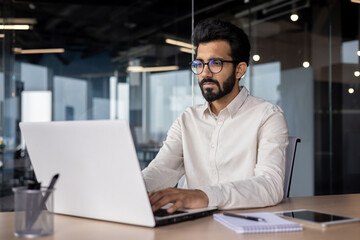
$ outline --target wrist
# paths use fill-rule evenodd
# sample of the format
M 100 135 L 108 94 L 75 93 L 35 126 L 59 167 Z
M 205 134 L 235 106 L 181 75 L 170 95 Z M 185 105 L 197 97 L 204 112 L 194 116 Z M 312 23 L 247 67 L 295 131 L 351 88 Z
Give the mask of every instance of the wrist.
M 202 205 L 204 205 L 204 207 L 207 207 L 209 203 L 209 199 L 207 195 L 204 191 L 197 189 L 196 191 L 198 192 L 201 199 Z

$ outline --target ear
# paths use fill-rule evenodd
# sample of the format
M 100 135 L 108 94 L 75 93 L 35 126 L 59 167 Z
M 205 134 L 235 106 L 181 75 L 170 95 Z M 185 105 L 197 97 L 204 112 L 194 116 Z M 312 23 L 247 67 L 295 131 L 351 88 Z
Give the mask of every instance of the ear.
M 236 67 L 236 73 L 235 71 L 236 77 L 236 79 L 240 79 L 245 73 L 247 69 L 247 64 L 244 62 L 240 62 Z

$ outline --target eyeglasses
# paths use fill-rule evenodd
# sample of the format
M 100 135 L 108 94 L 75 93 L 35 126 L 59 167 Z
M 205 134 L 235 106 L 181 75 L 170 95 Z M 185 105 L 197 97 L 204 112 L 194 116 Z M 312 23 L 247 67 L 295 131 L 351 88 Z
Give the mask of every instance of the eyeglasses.
M 211 73 L 215 74 L 221 72 L 223 68 L 223 63 L 225 62 L 236 63 L 240 61 L 232 61 L 224 60 L 217 58 L 213 58 L 215 59 L 211 59 L 208 63 L 204 63 L 203 61 L 199 60 L 195 60 L 191 62 L 190 61 L 190 66 L 193 73 L 198 75 L 202 73 L 206 64 L 208 67 Z

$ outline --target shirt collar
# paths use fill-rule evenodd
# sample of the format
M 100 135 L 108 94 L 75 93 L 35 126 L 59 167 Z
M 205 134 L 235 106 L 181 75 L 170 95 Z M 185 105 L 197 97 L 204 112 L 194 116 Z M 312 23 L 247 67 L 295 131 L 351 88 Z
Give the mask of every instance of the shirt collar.
M 238 111 L 244 103 L 249 94 L 248 90 L 243 86 L 242 87 L 241 85 L 239 94 L 230 102 L 226 108 L 227 108 L 229 112 L 231 117 L 233 117 Z
M 212 113 L 211 111 L 209 102 L 206 101 L 201 107 L 201 112 L 203 113 L 203 117 L 206 113 L 210 114 Z
M 249 94 L 248 90 L 244 86 L 240 86 L 240 91 L 236 97 L 228 104 L 226 108 L 232 118 L 234 116 L 243 104 L 248 96 Z M 205 102 L 201 107 L 201 111 L 203 112 L 203 115 L 207 113 L 213 115 L 212 111 L 211 110 L 209 102 Z M 223 108 L 222 112 L 224 110 Z

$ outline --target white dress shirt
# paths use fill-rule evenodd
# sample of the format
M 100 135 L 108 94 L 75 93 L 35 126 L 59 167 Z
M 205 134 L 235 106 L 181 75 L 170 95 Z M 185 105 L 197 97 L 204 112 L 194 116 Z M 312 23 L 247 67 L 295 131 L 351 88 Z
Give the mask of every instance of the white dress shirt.
M 216 206 L 222 209 L 260 207 L 278 204 L 283 199 L 283 187 L 285 167 L 285 153 L 288 142 L 288 130 L 285 117 L 281 109 L 276 105 L 250 95 L 245 87 L 242 87 L 240 93 L 217 116 L 211 112 L 210 106 L 207 102 L 202 105 L 196 105 L 185 110 L 172 125 L 163 146 L 155 158 L 143 172 L 144 181 L 149 192 L 160 190 L 169 187 L 174 187 L 180 178 L 185 174 L 186 178 L 185 188 L 194 189 L 199 189 L 206 193 L 209 199 L 209 206 Z

